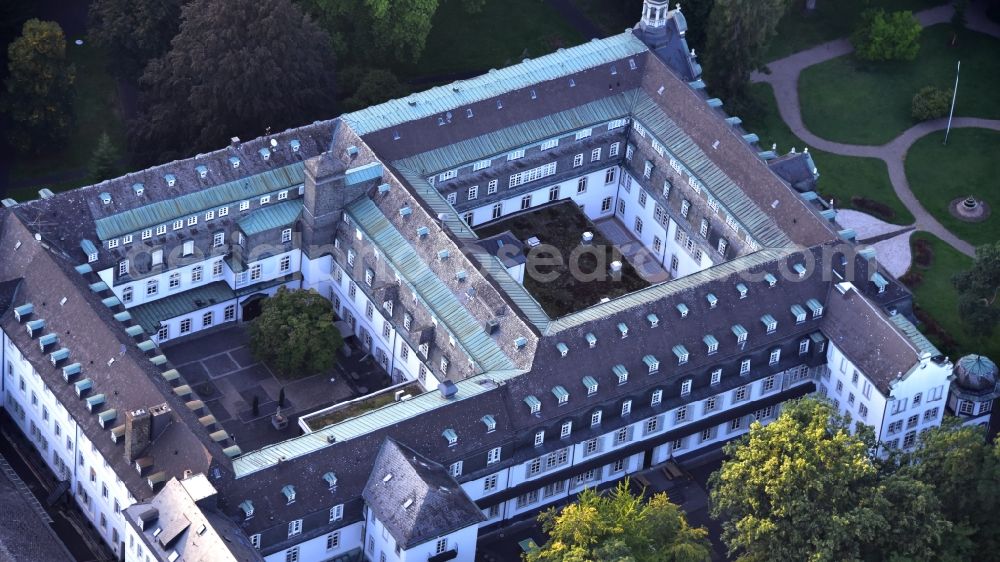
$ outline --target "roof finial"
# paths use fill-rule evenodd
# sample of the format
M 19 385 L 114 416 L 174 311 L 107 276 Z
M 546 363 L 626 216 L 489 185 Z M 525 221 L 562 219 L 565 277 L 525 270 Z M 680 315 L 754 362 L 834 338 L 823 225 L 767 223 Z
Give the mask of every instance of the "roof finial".
M 809 150 L 809 148 L 808 147 L 804 147 L 803 152 L 807 154 L 808 154 Z
M 777 143 L 772 143 L 771 149 L 772 151 L 776 151 L 777 149 Z
M 675 10 L 679 12 L 681 11 L 681 6 L 680 2 L 677 2 L 675 5 Z

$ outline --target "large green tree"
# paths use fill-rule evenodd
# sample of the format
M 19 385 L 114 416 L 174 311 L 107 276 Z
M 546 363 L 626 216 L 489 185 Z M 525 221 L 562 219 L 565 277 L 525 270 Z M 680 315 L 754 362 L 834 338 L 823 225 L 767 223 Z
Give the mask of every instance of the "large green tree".
M 193 0 L 182 7 L 180 30 L 167 54 L 150 62 L 141 78 L 140 113 L 130 126 L 134 146 L 144 148 L 148 153 L 140 155 L 144 159 L 159 159 L 192 154 L 218 147 L 233 135 L 252 139 L 268 130 L 279 130 L 333 115 L 333 60 L 327 35 L 290 0 Z
M 66 55 L 66 41 L 62 29 L 57 23 L 32 19 L 24 23 L 21 36 L 11 42 L 8 48 L 8 75 L 5 82 L 6 88 L 3 104 L 9 119 L 8 140 L 14 148 L 23 153 L 37 153 L 63 144 L 70 135 L 74 121 L 72 101 L 75 70 Z
M 792 0 L 715 0 L 709 18 L 706 41 L 705 78 L 713 93 L 730 102 L 739 103 L 743 98 L 751 73 L 763 65 L 763 55 L 769 41 L 773 38 L 778 23 L 788 10 Z
M 705 562 L 709 557 L 710 550 L 705 529 L 690 527 L 682 511 L 662 493 L 654 495 L 647 500 L 630 493 L 627 479 L 609 494 L 601 495 L 589 488 L 579 495 L 578 500 L 556 511 L 553 507 L 538 516 L 549 539 L 541 548 L 526 553 L 525 560 L 529 562 L 581 562 L 597 560 L 628 562 Z
M 304 7 L 318 18 L 333 39 L 334 47 L 338 57 L 382 65 L 400 61 L 417 61 L 422 53 L 431 27 L 431 22 L 439 4 L 439 0 L 301 0 Z
M 105 131 L 99 138 L 98 143 L 93 153 L 90 165 L 90 180 L 95 183 L 112 178 L 115 174 L 118 168 L 119 153 L 108 135 Z
M 328 370 L 334 365 L 337 352 L 343 344 L 342 336 L 333 325 L 332 304 L 314 290 L 287 290 L 282 286 L 275 295 L 263 301 L 260 316 L 250 324 L 250 347 L 255 357 L 276 370 L 283 376 L 291 378 L 305 377 Z
M 921 436 L 920 446 L 912 452 L 901 457 L 900 474 L 907 475 L 928 485 L 940 503 L 943 515 L 954 524 L 954 531 L 949 533 L 947 542 L 951 545 L 953 554 L 968 560 L 985 560 L 995 556 L 1000 549 L 1000 531 L 996 524 L 996 514 L 1000 506 L 1000 453 L 997 446 L 986 441 L 984 429 L 974 426 L 963 426 L 957 418 L 946 417 L 941 427 L 931 429 Z
M 111 71 L 116 75 L 137 78 L 150 60 L 160 57 L 169 49 L 171 41 L 179 29 L 181 0 L 92 0 L 89 9 L 89 34 L 92 41 L 106 48 L 112 59 Z
M 1000 319 L 1000 303 L 997 298 L 1000 293 L 1000 240 L 992 244 L 986 244 L 976 248 L 976 259 L 972 268 L 954 276 L 953 283 L 959 293 L 959 313 L 970 332 L 980 334 L 985 337 L 990 337 Z
M 910 11 L 900 11 L 887 13 L 882 9 L 871 9 L 864 12 L 857 28 L 851 38 L 858 58 L 868 61 L 914 60 L 919 51 L 919 38 L 923 28 Z
M 745 437 L 726 446 L 727 459 L 711 479 L 712 515 L 723 520 L 723 539 L 731 554 L 744 561 L 795 560 L 825 561 L 867 559 L 886 559 L 896 556 L 924 559 L 940 558 L 946 550 L 940 537 L 950 528 L 931 486 L 903 473 L 888 473 L 874 455 L 874 436 L 871 428 L 858 423 L 852 431 L 849 420 L 842 416 L 825 400 L 809 398 L 786 403 L 778 419 L 765 426 L 755 422 Z

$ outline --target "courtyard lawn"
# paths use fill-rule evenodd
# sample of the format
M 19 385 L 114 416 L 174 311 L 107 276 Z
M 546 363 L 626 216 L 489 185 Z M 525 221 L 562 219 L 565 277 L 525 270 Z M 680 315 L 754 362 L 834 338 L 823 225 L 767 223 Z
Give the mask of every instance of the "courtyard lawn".
M 795 0 L 789 12 L 779 23 L 776 35 L 767 49 L 764 60 L 772 61 L 835 39 L 850 36 L 862 12 L 868 4 L 886 9 L 887 11 L 910 10 L 915 12 L 942 4 L 943 0 L 817 0 L 816 10 L 812 12 L 805 12 L 805 0 Z
M 572 201 L 565 200 L 495 222 L 490 223 L 475 231 L 480 238 L 490 237 L 508 230 L 521 242 L 535 235 L 543 245 L 553 246 L 558 253 L 558 257 L 545 250 L 534 252 L 525 245 L 528 260 L 523 285 L 551 318 L 556 318 L 598 303 L 603 297 L 614 298 L 646 287 L 650 284 L 642 278 L 631 265 Z M 604 252 L 603 262 L 592 252 L 581 253 L 575 265 L 577 271 L 584 275 L 594 274 L 595 279 L 578 278 L 570 264 L 574 251 L 581 247 L 581 233 L 589 231 L 595 235 L 590 247 Z M 613 260 L 623 261 L 622 275 L 618 280 L 604 274 Z M 537 271 L 540 275 L 557 274 L 553 280 L 535 278 L 531 271 Z M 558 265 L 551 265 L 554 257 L 558 259 Z
M 891 210 L 892 216 L 879 216 L 885 220 L 898 224 L 911 224 L 915 219 L 893 192 L 885 163 L 877 159 L 841 156 L 810 149 L 812 155 L 820 174 L 818 190 L 825 199 L 833 198 L 837 207 L 846 208 L 857 208 L 851 197 L 863 197 L 885 206 Z M 761 146 L 768 149 L 775 142 L 780 153 L 786 153 L 792 146 L 801 151 L 805 144 L 790 131 L 780 116 L 771 86 L 767 84 L 752 84 L 748 91 L 754 109 L 742 117 L 745 130 L 758 134 Z
M 1000 87 L 1000 40 L 970 31 L 961 33 L 956 47 L 950 45 L 953 33 L 951 25 L 937 25 L 923 31 L 920 54 L 914 61 L 873 64 L 860 62 L 850 54 L 804 69 L 799 80 L 799 92 L 804 121 L 809 130 L 822 138 L 844 143 L 877 145 L 887 143 L 915 124 L 911 116 L 912 97 L 920 88 L 929 85 L 949 90 L 953 86 L 957 61 L 962 60 L 962 75 L 955 111 L 955 116 L 1000 118 L 1000 106 L 997 102 L 997 92 Z
M 8 195 L 20 201 L 38 198 L 37 190 L 46 187 L 55 191 L 65 191 L 88 183 L 89 166 L 93 151 L 101 134 L 106 131 L 121 155 L 125 154 L 125 129 L 121 113 L 115 80 L 107 71 L 107 57 L 103 51 L 88 44 L 78 46 L 71 43 L 67 47 L 70 59 L 76 66 L 76 91 L 74 101 L 76 121 L 75 128 L 66 146 L 36 157 L 15 159 L 10 174 L 10 183 L 18 187 L 9 190 Z
M 464 11 L 460 0 L 451 0 L 441 3 L 432 21 L 432 30 L 428 37 L 424 52 L 417 62 L 398 66 L 395 70 L 402 80 L 420 79 L 421 83 L 451 82 L 454 75 L 473 75 L 521 62 L 525 58 L 534 58 L 553 52 L 562 47 L 569 47 L 582 43 L 584 39 L 545 2 L 538 0 L 488 0 L 480 13 L 469 14 Z
M 981 129 L 952 129 L 947 147 L 943 145 L 944 131 L 935 132 L 917 141 L 908 152 L 906 162 L 906 174 L 912 190 L 927 210 L 954 234 L 975 245 L 994 242 L 1000 238 L 1000 157 L 1000 132 Z M 977 223 L 961 221 L 950 214 L 948 206 L 952 200 L 970 195 L 985 200 L 991 208 L 992 214 L 986 221 Z
M 926 241 L 933 255 L 930 266 L 925 268 L 914 263 L 910 270 L 919 274 L 923 278 L 917 283 L 909 282 L 917 308 L 925 313 L 953 340 L 955 344 L 946 343 L 928 323 L 922 322 L 921 329 L 939 348 L 943 353 L 947 354 L 954 360 L 961 355 L 969 353 L 982 353 L 994 359 L 1000 358 L 1000 337 L 984 338 L 968 332 L 963 325 L 958 313 L 958 295 L 950 281 L 954 274 L 971 268 L 974 260 L 958 252 L 936 237 L 926 232 L 917 232 L 911 238 L 911 244 L 915 249 L 920 240 Z

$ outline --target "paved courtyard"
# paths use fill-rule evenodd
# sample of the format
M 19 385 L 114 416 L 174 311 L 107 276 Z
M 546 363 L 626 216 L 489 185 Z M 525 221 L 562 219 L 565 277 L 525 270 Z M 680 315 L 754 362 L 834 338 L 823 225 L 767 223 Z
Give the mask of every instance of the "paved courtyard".
M 350 358 L 341 352 L 332 371 L 294 380 L 282 380 L 264 364 L 255 360 L 249 348 L 249 336 L 244 326 L 236 326 L 163 346 L 163 351 L 219 423 L 244 451 L 293 437 L 300 433 L 297 422 L 299 416 L 361 395 L 366 391 L 388 385 L 388 377 L 375 362 L 357 350 L 352 350 Z M 287 426 L 279 430 L 272 425 L 271 416 L 277 413 L 282 387 L 285 392 L 285 401 L 280 413 L 289 419 Z M 258 401 L 258 412 L 255 416 L 252 408 L 255 397 Z

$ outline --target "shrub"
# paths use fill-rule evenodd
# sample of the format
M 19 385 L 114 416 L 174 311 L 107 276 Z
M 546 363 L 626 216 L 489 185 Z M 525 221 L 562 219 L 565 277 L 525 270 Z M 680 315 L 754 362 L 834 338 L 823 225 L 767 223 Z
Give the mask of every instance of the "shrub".
M 930 267 L 933 262 L 933 249 L 930 242 L 925 239 L 918 239 L 913 243 L 914 259 L 915 264 L 925 269 Z
M 852 36 L 852 42 L 860 59 L 870 61 L 913 60 L 919 52 L 919 39 L 922 28 L 920 24 L 910 11 L 898 11 L 887 14 L 883 9 L 865 10 L 860 24 Z
M 884 203 L 863 197 L 857 196 L 852 196 L 851 201 L 852 205 L 858 210 L 866 212 L 886 221 L 891 221 L 895 216 L 894 210 L 889 206 Z
M 919 286 L 923 280 L 923 276 L 921 272 L 913 268 L 912 268 L 899 278 L 899 281 L 912 290 Z
M 944 90 L 931 86 L 926 86 L 918 91 L 913 97 L 911 109 L 913 118 L 919 121 L 941 118 L 947 115 L 949 110 L 952 96 L 952 90 Z

